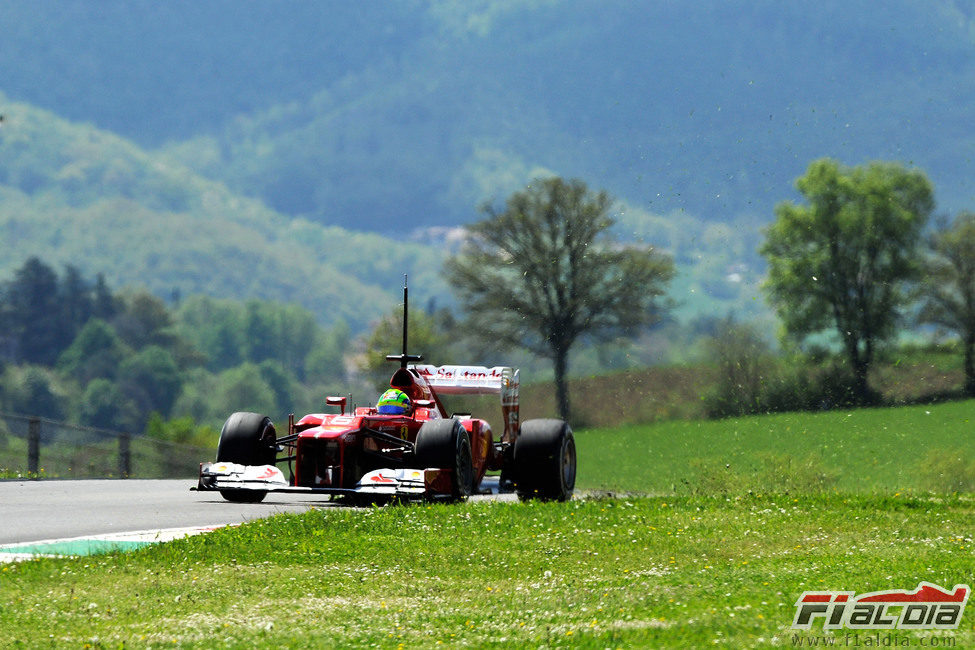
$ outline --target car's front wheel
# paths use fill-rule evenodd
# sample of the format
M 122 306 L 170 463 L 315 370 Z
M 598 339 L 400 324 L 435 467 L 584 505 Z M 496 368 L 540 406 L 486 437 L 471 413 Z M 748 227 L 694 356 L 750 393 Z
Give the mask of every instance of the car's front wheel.
M 244 465 L 273 465 L 276 457 L 276 434 L 271 420 L 264 415 L 247 412 L 236 412 L 227 419 L 221 431 L 216 458 L 217 462 L 226 462 Z M 268 492 L 259 490 L 225 489 L 220 491 L 222 496 L 228 501 L 240 503 L 257 503 L 264 499 Z
M 424 423 L 417 435 L 415 446 L 416 465 L 421 468 L 431 468 L 452 469 L 454 478 L 454 487 L 452 496 L 457 499 L 467 498 L 473 491 L 473 483 L 474 477 L 470 439 L 468 433 L 459 420 L 452 419 L 432 420 Z

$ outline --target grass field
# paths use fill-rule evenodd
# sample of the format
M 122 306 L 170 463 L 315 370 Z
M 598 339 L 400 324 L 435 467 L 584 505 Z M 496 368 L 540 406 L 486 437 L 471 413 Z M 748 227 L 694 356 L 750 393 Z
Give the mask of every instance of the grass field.
M 805 590 L 873 591 L 916 588 L 922 580 L 947 588 L 974 582 L 975 518 L 971 488 L 973 445 L 969 421 L 975 402 L 956 402 L 934 406 L 750 418 L 578 432 L 581 489 L 652 496 L 586 497 L 567 503 L 482 503 L 396 506 L 363 510 L 332 508 L 274 518 L 129 553 L 65 560 L 44 559 L 0 567 L 0 628 L 4 644 L 14 647 L 324 647 L 512 647 L 669 648 L 839 645 L 846 647 L 906 646 L 975 647 L 975 614 L 965 614 L 957 631 L 851 633 L 791 630 L 797 597 Z
M 853 590 L 912 589 L 922 580 L 948 587 L 971 582 L 974 514 L 969 500 L 957 499 L 780 495 L 732 499 L 700 497 L 577 500 L 566 504 L 473 503 L 450 506 L 402 506 L 364 511 L 329 509 L 277 517 L 128 554 L 69 560 L 39 560 L 0 568 L 0 624 L 7 647 L 291 647 L 592 647 L 694 648 L 718 644 L 739 647 L 809 643 L 823 635 L 820 630 L 798 633 L 790 628 L 800 592 L 815 589 Z M 971 615 L 956 632 L 896 633 L 909 642 L 975 644 Z
M 583 489 L 651 492 L 656 494 L 687 493 L 813 492 L 820 490 L 871 493 L 975 491 L 975 401 L 960 401 L 927 406 L 768 415 L 723 420 L 668 421 L 651 425 L 582 431 L 577 436 L 580 457 L 578 485 Z

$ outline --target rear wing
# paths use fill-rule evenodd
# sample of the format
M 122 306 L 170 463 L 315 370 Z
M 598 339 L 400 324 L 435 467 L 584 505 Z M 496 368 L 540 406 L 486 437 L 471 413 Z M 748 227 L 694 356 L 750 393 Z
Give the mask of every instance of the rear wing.
M 459 366 L 451 365 L 440 366 L 424 365 L 416 365 L 411 368 L 416 371 L 436 393 L 450 395 L 500 394 L 502 411 L 504 422 L 504 430 L 501 440 L 505 442 L 513 442 L 519 430 L 519 370 L 508 367 Z

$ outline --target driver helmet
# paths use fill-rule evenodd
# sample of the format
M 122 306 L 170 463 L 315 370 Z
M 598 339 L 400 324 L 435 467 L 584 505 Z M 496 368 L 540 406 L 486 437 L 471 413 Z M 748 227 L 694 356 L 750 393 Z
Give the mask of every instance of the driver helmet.
M 377 404 L 377 411 L 381 414 L 392 414 L 401 415 L 409 412 L 411 405 L 409 397 L 402 391 L 398 389 L 391 388 L 381 395 Z

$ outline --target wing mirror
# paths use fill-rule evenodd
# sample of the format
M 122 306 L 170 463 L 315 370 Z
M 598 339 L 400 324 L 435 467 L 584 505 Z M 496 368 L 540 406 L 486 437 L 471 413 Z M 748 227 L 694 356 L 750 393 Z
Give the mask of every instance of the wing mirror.
M 331 406 L 337 406 L 341 408 L 341 414 L 345 416 L 347 401 L 347 397 L 328 396 L 325 401 L 326 405 Z

